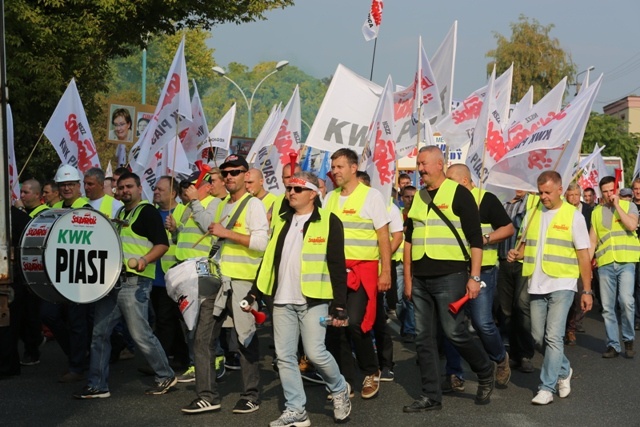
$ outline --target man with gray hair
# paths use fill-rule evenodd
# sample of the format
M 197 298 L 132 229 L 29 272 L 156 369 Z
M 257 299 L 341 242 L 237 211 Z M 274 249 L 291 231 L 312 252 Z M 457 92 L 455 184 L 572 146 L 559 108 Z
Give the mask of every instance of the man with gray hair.
M 84 187 L 86 195 L 92 208 L 104 214 L 109 218 L 114 218 L 118 211 L 124 204 L 110 195 L 105 193 L 104 188 L 105 175 L 103 170 L 99 168 L 91 168 L 84 173 Z

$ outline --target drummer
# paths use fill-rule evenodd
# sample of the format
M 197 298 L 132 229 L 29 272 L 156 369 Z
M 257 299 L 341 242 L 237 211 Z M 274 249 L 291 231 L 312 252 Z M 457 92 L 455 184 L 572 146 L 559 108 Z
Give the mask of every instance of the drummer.
M 156 375 L 156 385 L 144 393 L 151 395 L 160 395 L 165 393 L 177 382 L 174 372 L 169 365 L 167 357 L 159 341 L 154 334 L 148 322 L 148 306 L 153 278 L 155 277 L 156 263 L 168 249 L 168 239 L 159 213 L 149 202 L 142 200 L 142 189 L 140 179 L 137 174 L 127 173 L 120 176 L 118 186 L 124 206 L 118 213 L 117 217 L 120 222 L 119 233 L 123 243 L 126 270 L 121 277 L 120 284 L 106 296 L 95 303 L 95 323 L 92 336 L 90 368 L 88 383 L 80 392 L 73 394 L 77 399 L 109 398 L 110 394 L 108 382 L 109 372 L 109 357 L 111 350 L 110 337 L 113 329 L 120 318 L 124 318 L 136 346 L 144 356 Z
M 87 352 L 89 348 L 89 332 L 91 328 L 91 316 L 92 304 L 79 304 L 71 302 L 60 304 L 56 304 L 43 300 L 41 307 L 41 320 L 50 329 L 59 345 L 68 357 L 69 365 L 69 370 L 58 378 L 58 382 L 65 383 L 77 382 L 84 379 L 83 372 L 87 363 Z M 70 165 L 62 165 L 56 173 L 54 180 L 58 186 L 59 192 L 62 200 L 52 206 L 57 209 L 90 207 L 86 198 L 82 197 L 80 191 L 81 187 L 79 170 Z M 68 318 L 65 322 L 64 315 L 66 310 Z

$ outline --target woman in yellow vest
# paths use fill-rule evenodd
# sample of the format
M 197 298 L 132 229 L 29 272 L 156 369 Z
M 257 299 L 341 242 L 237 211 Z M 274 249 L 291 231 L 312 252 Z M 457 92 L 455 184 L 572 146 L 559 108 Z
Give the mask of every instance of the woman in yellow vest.
M 316 176 L 308 172 L 296 173 L 286 188 L 289 198 L 284 200 L 279 222 L 275 222 L 274 231 L 266 250 L 255 284 L 245 298 L 248 303 L 246 311 L 261 294 L 273 297 L 273 319 L 275 350 L 278 357 L 278 369 L 285 397 L 285 410 L 275 425 L 309 425 L 305 407 L 306 401 L 297 357 L 298 341 L 301 336 L 306 356 L 319 372 L 333 396 L 334 416 L 337 421 L 344 420 L 349 414 L 351 407 L 349 399 L 350 389 L 335 360 L 325 347 L 325 329 L 319 321 L 328 315 L 331 303 L 332 326 L 347 326 L 346 301 L 346 278 L 344 251 L 344 233 L 342 224 L 338 217 L 314 203 L 319 199 Z

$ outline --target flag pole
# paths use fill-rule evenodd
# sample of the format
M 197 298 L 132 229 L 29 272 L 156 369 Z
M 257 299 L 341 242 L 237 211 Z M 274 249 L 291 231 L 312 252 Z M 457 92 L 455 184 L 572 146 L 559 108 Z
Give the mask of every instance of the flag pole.
M 515 248 L 513 248 L 517 250 L 521 244 L 535 215 L 538 209 L 537 208 L 541 201 L 541 199 L 539 199 L 530 216 L 528 220 L 525 228 L 517 242 Z M 555 172 L 565 151 L 569 144 L 569 140 L 567 140 L 563 147 L 561 152 L 552 170 Z
M 370 76 L 370 81 L 372 81 L 374 68 L 375 58 L 377 43 L 377 35 L 376 38 L 374 40 L 374 45 L 372 58 L 372 62 Z
M 487 140 L 485 137 L 483 146 L 484 146 L 482 158 L 481 163 L 480 179 L 478 185 L 479 190 L 477 204 L 480 205 L 480 201 L 481 197 L 480 194 L 482 190 L 482 186 L 484 179 L 484 175 L 485 168 L 484 168 L 486 152 L 487 148 Z
M 42 133 L 31 151 L 25 163 L 19 173 L 18 176 L 17 182 L 19 182 L 21 176 L 35 151 L 44 134 L 45 133 Z

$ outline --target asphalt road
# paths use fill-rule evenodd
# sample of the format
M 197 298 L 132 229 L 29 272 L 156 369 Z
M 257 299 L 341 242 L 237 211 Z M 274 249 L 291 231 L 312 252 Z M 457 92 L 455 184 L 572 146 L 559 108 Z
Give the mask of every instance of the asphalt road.
M 587 333 L 578 334 L 578 346 L 565 348 L 574 370 L 571 395 L 565 399 L 555 398 L 552 404 L 542 407 L 532 405 L 530 401 L 537 389 L 541 356 L 534 357 L 535 373 L 525 374 L 515 371 L 507 388 L 494 390 L 491 404 L 477 407 L 473 402 L 476 386 L 474 374 L 468 374 L 465 393 L 444 396 L 442 411 L 406 415 L 401 408 L 419 395 L 419 374 L 415 359 L 415 346 L 401 343 L 397 334 L 397 324 L 392 323 L 395 336 L 396 382 L 382 383 L 379 397 L 366 401 L 355 395 L 349 424 L 361 426 L 416 426 L 421 425 L 472 426 L 573 426 L 640 425 L 640 412 L 637 408 L 640 379 L 637 359 L 601 359 L 601 353 L 604 349 L 604 327 L 598 311 L 589 314 L 584 323 Z M 240 372 L 228 372 L 220 386 L 223 398 L 221 411 L 196 415 L 183 415 L 179 410 L 195 397 L 193 384 L 178 384 L 168 395 L 148 396 L 143 392 L 154 380 L 139 373 L 136 369 L 144 363 L 141 357 L 111 365 L 110 398 L 80 401 L 72 398 L 72 393 L 82 388 L 83 383 L 59 384 L 56 379 L 66 368 L 65 357 L 54 340 L 44 346 L 40 364 L 23 368 L 21 376 L 0 381 L 0 426 L 106 426 L 117 425 L 150 426 L 203 425 L 242 426 L 265 425 L 278 417 L 283 407 L 283 397 L 279 382 L 271 367 L 271 353 L 267 331 L 264 327 L 260 333 L 263 358 L 261 369 L 263 389 L 262 403 L 259 411 L 245 415 L 235 415 L 230 411 L 239 397 L 241 387 Z M 307 408 L 312 425 L 333 425 L 331 404 L 325 402 L 326 393 L 323 386 L 307 384 Z

